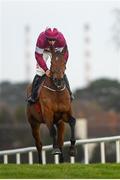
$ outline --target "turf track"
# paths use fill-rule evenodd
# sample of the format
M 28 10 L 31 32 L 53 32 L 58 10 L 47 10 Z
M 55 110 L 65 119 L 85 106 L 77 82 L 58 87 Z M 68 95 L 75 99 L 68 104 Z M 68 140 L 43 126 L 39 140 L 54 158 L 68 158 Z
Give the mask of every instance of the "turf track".
M 115 178 L 113 179 L 118 178 L 120 179 L 120 164 L 91 164 L 87 165 L 81 164 L 69 164 L 65 163 L 67 164 L 53 165 L 55 164 L 43 165 L 37 165 L 39 164 L 29 165 L 25 164 L 21 165 L 10 164 L 6 165 L 0 165 L 0 178 L 10 178 L 8 179 L 26 178 L 30 179 L 31 178 L 35 179 L 37 178 L 42 179 L 47 178 L 45 179 L 53 178 L 62 179 L 69 178 L 73 179 L 88 178 Z

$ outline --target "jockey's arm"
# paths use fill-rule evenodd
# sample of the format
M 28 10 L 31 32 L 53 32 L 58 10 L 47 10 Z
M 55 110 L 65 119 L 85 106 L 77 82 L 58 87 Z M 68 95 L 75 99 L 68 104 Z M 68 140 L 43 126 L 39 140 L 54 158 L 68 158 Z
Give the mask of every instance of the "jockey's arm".
M 48 69 L 47 65 L 46 64 L 46 63 L 43 58 L 43 54 L 38 54 L 40 53 L 35 52 L 35 57 L 37 61 L 37 62 L 42 69 L 46 72 Z
M 61 46 L 61 48 L 65 49 L 64 56 L 64 57 L 66 61 L 66 64 L 69 56 L 69 53 L 67 43 L 62 33 L 60 33 L 59 38 L 59 42 Z
M 45 43 L 44 38 L 44 33 L 42 32 L 39 36 L 37 40 L 35 51 L 35 57 L 38 64 L 42 69 L 46 72 L 48 69 L 47 65 L 43 57 L 44 47 L 44 41 Z

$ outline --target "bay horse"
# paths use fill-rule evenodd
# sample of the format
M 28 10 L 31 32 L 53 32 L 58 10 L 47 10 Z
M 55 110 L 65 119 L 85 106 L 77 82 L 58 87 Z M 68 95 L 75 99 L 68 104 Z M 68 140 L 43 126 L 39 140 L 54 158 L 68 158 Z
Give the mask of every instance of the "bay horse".
M 36 102 L 36 104 L 31 105 L 27 104 L 27 118 L 29 123 L 30 123 L 32 131 L 32 134 L 35 140 L 35 144 L 38 152 L 39 163 L 42 163 L 41 152 L 42 148 L 42 144 L 40 136 L 40 125 L 41 123 L 45 123 L 49 130 L 51 138 L 52 136 L 53 142 L 53 150 L 52 154 L 59 154 L 59 158 L 60 162 L 63 162 L 63 152 L 62 150 L 64 139 L 65 122 L 69 124 L 70 126 L 71 132 L 71 136 L 70 138 L 71 144 L 69 152 L 70 156 L 75 156 L 75 124 L 76 120 L 72 115 L 71 101 L 69 92 L 65 84 L 64 79 L 65 72 L 66 66 L 66 62 L 64 58 L 65 48 L 60 52 L 56 52 L 54 48 L 52 48 L 51 51 L 52 56 L 51 61 L 50 73 L 50 77 L 46 76 L 38 92 L 38 102 Z M 40 105 L 40 110 L 39 113 L 36 109 L 36 105 Z

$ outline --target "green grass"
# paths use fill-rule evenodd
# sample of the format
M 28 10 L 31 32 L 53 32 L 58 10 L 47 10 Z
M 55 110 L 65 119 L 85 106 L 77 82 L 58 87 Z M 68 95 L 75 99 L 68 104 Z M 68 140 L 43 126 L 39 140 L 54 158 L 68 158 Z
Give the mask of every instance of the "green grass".
M 43 165 L 36 165 L 38 164 L 30 165 L 18 165 L 12 164 L 4 165 L 0 165 L 0 178 L 4 178 L 7 179 L 7 178 L 11 179 L 15 179 L 20 178 L 20 179 L 24 178 L 29 179 L 35 179 L 39 178 L 45 179 L 43 178 L 50 179 L 65 179 L 69 178 L 73 179 L 88 178 L 94 179 L 93 178 L 115 178 L 113 179 L 118 178 L 120 179 L 120 164 L 92 164 L 88 165 L 80 164 L 74 164 L 74 165 L 65 163 L 67 164 L 53 165 L 55 164 Z

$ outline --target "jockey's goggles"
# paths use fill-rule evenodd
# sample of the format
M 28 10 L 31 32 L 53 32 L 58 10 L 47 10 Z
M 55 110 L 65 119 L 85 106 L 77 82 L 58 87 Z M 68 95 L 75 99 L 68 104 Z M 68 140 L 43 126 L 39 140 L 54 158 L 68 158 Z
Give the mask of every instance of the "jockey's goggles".
M 48 41 L 56 41 L 56 39 L 54 38 L 47 38 Z

